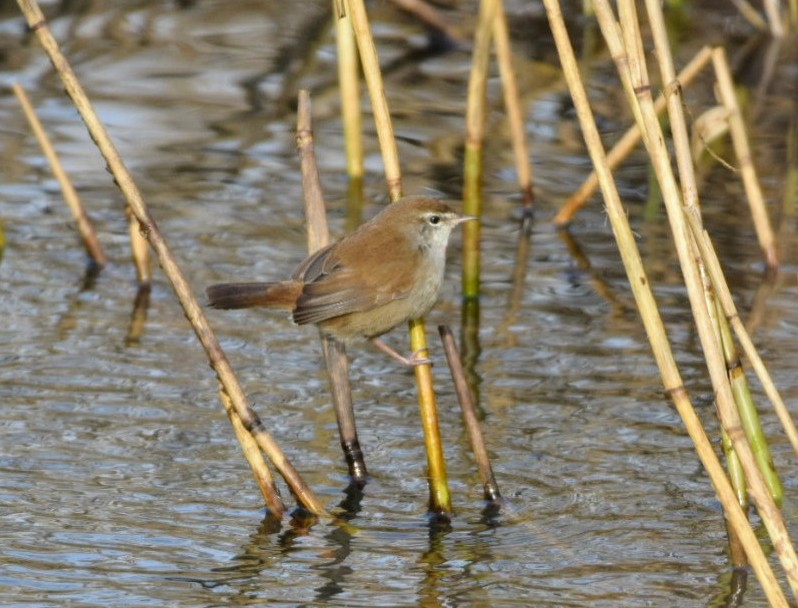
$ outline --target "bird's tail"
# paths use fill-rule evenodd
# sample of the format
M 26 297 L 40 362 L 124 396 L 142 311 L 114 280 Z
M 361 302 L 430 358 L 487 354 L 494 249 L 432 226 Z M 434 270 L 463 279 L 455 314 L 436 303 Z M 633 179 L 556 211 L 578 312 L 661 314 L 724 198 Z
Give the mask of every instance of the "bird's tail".
M 302 289 L 301 283 L 293 281 L 283 281 L 285 282 L 262 283 L 229 283 L 212 285 L 205 290 L 211 307 L 219 309 L 237 309 L 253 307 L 261 307 L 293 309 Z

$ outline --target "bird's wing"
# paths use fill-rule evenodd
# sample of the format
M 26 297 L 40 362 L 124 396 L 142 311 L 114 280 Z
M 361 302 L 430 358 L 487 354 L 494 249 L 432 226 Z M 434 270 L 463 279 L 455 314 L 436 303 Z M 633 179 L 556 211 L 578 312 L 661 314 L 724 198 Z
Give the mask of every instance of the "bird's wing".
M 348 238 L 338 243 L 336 247 L 328 247 L 321 250 L 304 262 L 295 273 L 295 277 L 304 282 L 304 287 L 293 312 L 293 320 L 299 324 L 316 323 L 349 313 L 367 311 L 397 299 L 407 297 L 411 290 L 416 265 L 414 260 L 402 260 L 396 255 L 397 245 L 392 239 L 372 239 Z M 364 257 L 373 260 L 375 264 L 346 263 L 342 260 L 360 260 Z

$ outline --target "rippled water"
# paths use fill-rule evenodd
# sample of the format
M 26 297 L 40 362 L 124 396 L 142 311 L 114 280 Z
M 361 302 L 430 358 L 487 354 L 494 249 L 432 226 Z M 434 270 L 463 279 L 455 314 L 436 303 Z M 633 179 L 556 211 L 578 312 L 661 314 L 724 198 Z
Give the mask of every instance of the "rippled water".
M 575 219 L 569 242 L 547 223 L 589 168 L 539 5 L 509 4 L 540 204 L 521 285 L 514 283 L 518 201 L 496 78 L 492 80 L 484 233 L 484 279 L 477 373 L 487 441 L 507 508 L 498 514 L 486 511 L 454 396 L 434 334 L 435 379 L 456 516 L 449 526 L 427 520 L 424 457 L 412 376 L 369 348 L 355 349 L 352 375 L 361 439 L 372 478 L 362 494 L 345 493 L 347 481 L 314 330 L 298 330 L 279 314 L 248 311 L 208 314 L 250 398 L 280 444 L 329 509 L 340 505 L 350 526 L 269 518 L 216 397 L 216 381 L 165 280 L 157 273 L 141 339 L 128 339 L 135 288 L 120 197 L 35 40 L 28 38 L 14 3 L 0 4 L 0 83 L 25 85 L 95 221 L 111 263 L 95 278 L 85 276 L 85 260 L 51 174 L 10 93 L 0 96 L 0 215 L 8 241 L 0 267 L 0 397 L 0 600 L 4 605 L 145 606 L 327 605 L 338 606 L 722 606 L 731 584 L 721 511 L 678 417 L 665 398 L 604 214 L 596 200 Z M 76 69 L 195 291 L 217 281 L 274 278 L 304 257 L 299 171 L 294 149 L 294 107 L 297 87 L 313 90 L 316 144 L 334 231 L 343 233 L 347 191 L 335 83 L 335 56 L 327 5 L 244 2 L 160 3 L 143 1 L 47 4 L 54 32 Z M 735 174 L 716 166 L 704 176 L 703 205 L 736 295 L 788 404 L 798 398 L 795 216 L 782 208 L 787 158 L 785 133 L 795 125 L 796 74 L 792 41 L 786 44 L 767 87 L 761 86 L 763 48 L 749 49 L 750 32 L 732 10 L 724 7 L 686 16 L 679 54 L 683 60 L 706 41 L 726 43 L 748 95 L 755 155 L 785 261 L 776 282 L 768 284 Z M 461 143 L 469 49 L 430 50 L 423 28 L 385 2 L 371 7 L 399 142 L 407 191 L 459 197 Z M 638 154 L 619 173 L 619 182 L 681 366 L 700 414 L 714 430 L 710 393 L 664 216 L 646 208 L 647 168 Z M 612 140 L 628 122 L 606 55 L 582 50 L 602 129 Z M 455 238 L 445 291 L 427 326 L 459 323 L 459 239 Z M 787 489 L 786 518 L 793 520 L 794 460 L 771 412 L 763 415 Z M 373 129 L 366 127 L 366 197 L 383 202 L 384 187 Z M 706 81 L 687 95 L 693 117 L 710 104 L 711 86 Z M 744 606 L 767 605 L 755 581 L 744 596 Z M 455 23 L 471 24 L 474 6 L 448 12 Z M 590 32 L 573 22 L 577 42 L 589 50 Z M 403 346 L 402 331 L 387 338 Z

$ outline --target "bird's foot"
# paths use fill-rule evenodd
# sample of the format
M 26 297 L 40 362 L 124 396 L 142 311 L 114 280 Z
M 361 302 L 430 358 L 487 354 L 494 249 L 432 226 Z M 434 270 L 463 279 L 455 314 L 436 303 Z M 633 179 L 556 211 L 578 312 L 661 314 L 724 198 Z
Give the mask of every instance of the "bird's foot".
M 415 351 L 408 357 L 406 357 L 400 354 L 383 342 L 378 339 L 373 339 L 372 341 L 375 346 L 388 355 L 397 361 L 408 367 L 415 367 L 421 365 L 433 364 L 430 358 L 421 356 L 422 353 L 426 352 L 427 348 L 422 348 Z

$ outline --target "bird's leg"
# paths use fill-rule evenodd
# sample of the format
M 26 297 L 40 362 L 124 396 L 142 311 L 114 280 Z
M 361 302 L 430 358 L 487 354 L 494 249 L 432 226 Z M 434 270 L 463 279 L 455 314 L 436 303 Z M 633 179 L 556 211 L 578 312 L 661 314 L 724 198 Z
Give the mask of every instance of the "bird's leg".
M 431 364 L 431 360 L 427 357 L 420 357 L 421 352 L 427 350 L 423 348 L 414 352 L 408 357 L 403 356 L 394 350 L 386 344 L 377 338 L 373 338 L 371 341 L 377 348 L 404 365 L 411 367 L 426 364 Z

